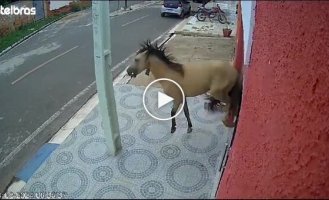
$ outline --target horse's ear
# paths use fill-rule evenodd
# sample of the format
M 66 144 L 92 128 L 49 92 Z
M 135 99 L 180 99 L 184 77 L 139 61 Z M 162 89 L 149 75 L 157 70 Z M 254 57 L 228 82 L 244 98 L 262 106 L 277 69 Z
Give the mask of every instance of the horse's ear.
M 146 43 L 149 48 L 151 46 L 151 42 L 150 39 L 147 39 Z

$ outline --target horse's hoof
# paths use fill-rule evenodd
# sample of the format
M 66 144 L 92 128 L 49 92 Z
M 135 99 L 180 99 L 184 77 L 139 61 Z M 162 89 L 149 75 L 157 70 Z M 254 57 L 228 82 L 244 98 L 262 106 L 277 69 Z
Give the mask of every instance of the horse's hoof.
M 204 103 L 204 108 L 205 110 L 209 110 L 209 103 L 204 102 L 206 103 Z
M 171 129 L 171 133 L 174 133 L 176 131 L 176 127 L 172 127 Z
M 188 127 L 187 132 L 187 133 L 191 133 L 192 131 L 192 127 Z
M 225 113 L 225 111 L 224 111 L 222 106 L 220 105 L 218 105 L 217 108 L 218 111 L 222 113 Z
M 209 106 L 209 107 L 208 111 L 211 112 L 215 112 L 216 110 L 214 104 L 213 106 Z
M 212 110 L 211 105 L 210 103 L 204 103 L 204 109 L 208 111 L 211 111 Z

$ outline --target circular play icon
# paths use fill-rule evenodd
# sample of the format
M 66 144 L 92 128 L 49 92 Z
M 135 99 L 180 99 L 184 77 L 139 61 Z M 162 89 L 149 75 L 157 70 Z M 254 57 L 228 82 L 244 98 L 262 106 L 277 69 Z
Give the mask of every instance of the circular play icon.
M 144 91 L 143 96 L 143 104 L 144 108 L 149 115 L 154 118 L 158 120 L 170 120 L 173 118 L 177 117 L 183 109 L 185 102 L 185 96 L 183 90 L 180 85 L 176 82 L 170 79 L 165 78 L 161 78 L 153 81 L 148 85 Z M 180 98 L 183 100 L 182 104 L 174 116 L 171 116 L 171 112 L 175 99 L 176 98 Z M 162 88 L 162 86 L 170 87 L 170 90 L 174 91 L 175 90 L 180 91 L 178 95 L 174 95 L 170 96 L 169 94 L 166 94 Z M 151 99 L 152 100 L 146 102 L 145 99 Z M 163 83 L 166 82 L 168 83 Z

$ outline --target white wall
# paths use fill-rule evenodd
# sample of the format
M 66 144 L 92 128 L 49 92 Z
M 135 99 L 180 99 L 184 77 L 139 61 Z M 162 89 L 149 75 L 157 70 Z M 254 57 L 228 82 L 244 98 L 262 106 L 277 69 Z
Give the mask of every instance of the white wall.
M 64 6 L 69 5 L 70 2 L 72 2 L 72 0 L 62 1 L 55 0 L 51 0 L 50 3 L 50 10 L 54 10 L 60 8 Z
M 256 1 L 241 1 L 242 20 L 243 24 L 243 28 L 244 34 L 243 32 L 244 48 L 244 63 L 245 65 L 249 65 L 251 50 L 253 38 L 253 33 L 255 21 L 255 13 Z

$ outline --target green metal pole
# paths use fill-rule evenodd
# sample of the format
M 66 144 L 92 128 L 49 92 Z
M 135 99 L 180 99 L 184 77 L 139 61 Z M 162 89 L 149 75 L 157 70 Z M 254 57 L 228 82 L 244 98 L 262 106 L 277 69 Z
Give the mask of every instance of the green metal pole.
M 98 92 L 100 110 L 102 118 L 103 126 L 108 148 L 111 155 L 115 156 L 122 148 L 119 129 L 116 106 L 112 79 L 111 66 L 111 48 L 110 41 L 111 43 L 110 31 L 109 2 L 110 1 L 92 1 L 93 34 L 94 40 L 94 54 L 95 70 L 97 90 Z

